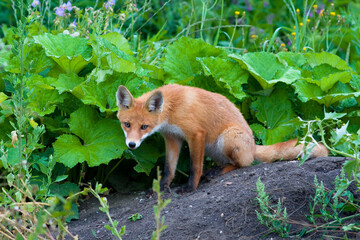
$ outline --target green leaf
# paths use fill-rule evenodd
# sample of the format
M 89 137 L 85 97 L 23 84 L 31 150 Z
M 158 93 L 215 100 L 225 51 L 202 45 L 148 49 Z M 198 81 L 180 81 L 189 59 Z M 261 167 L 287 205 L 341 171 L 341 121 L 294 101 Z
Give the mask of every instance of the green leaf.
M 35 42 L 41 45 L 45 50 L 46 55 L 51 57 L 67 74 L 72 73 L 79 73 L 85 66 L 89 62 L 92 57 L 92 51 L 91 47 L 87 43 L 87 39 L 83 38 L 78 38 L 72 37 L 68 35 L 62 34 L 53 35 L 46 33 L 42 35 L 34 36 Z
M 54 183 L 50 185 L 50 193 L 54 195 L 59 195 L 63 197 L 66 197 L 72 194 L 76 194 L 76 193 L 80 192 L 80 188 L 75 184 L 73 183 L 67 182 L 60 184 Z
M 332 104 L 339 101 L 352 97 L 356 97 L 360 95 L 360 92 L 354 92 L 351 87 L 341 82 L 338 82 L 327 92 L 322 91 L 320 87 L 315 84 L 310 83 L 303 79 L 295 82 L 293 85 L 295 87 L 295 91 L 298 95 L 298 97 L 301 101 L 306 102 L 310 100 L 313 100 L 328 107 Z
M 55 111 L 56 106 L 64 101 L 64 96 L 60 95 L 51 85 L 57 80 L 54 78 L 43 78 L 42 76 L 33 74 L 27 81 L 26 84 L 32 91 L 30 91 L 29 98 L 33 100 L 29 102 L 29 106 L 31 110 L 42 116 L 52 113 Z
M 347 63 L 338 56 L 337 55 L 326 52 L 323 52 L 319 53 L 306 53 L 305 56 L 309 65 L 313 68 L 320 65 L 325 64 L 332 66 L 332 67 L 342 71 L 353 71 L 351 67 L 347 65 Z
M 322 91 L 326 92 L 332 88 L 337 82 L 347 83 L 350 82 L 350 81 L 352 77 L 350 73 L 351 72 L 336 72 L 336 73 L 325 75 L 327 74 L 324 74 L 325 76 L 318 80 L 319 79 L 310 79 L 306 78 L 305 80 L 311 83 L 313 83 L 320 87 Z M 317 71 L 315 68 L 314 71 L 316 74 L 321 76 L 320 71 Z
M 299 125 L 297 119 L 298 118 L 296 118 L 277 126 L 271 129 L 267 128 L 260 124 L 254 124 L 250 125 L 250 127 L 254 133 L 254 134 L 257 138 L 261 139 L 263 144 L 266 145 L 271 145 L 276 143 L 285 141 L 288 138 L 293 135 L 296 129 Z
M 64 180 L 69 176 L 67 175 L 59 175 L 61 176 L 57 176 L 56 180 L 53 182 L 60 182 Z
M 6 100 L 7 98 L 8 100 L 8 96 L 2 92 L 0 92 L 0 103 Z
M 301 69 L 303 66 L 303 65 L 307 63 L 307 61 L 304 55 L 305 54 L 300 53 L 286 52 L 281 52 L 277 53 L 277 55 L 280 60 L 280 61 L 284 61 L 283 63 L 288 65 L 294 67 Z
M 136 97 L 157 87 L 151 82 L 146 81 L 135 74 L 130 73 L 128 74 L 114 74 L 110 76 L 103 81 L 99 83 L 96 82 L 96 80 L 92 79 L 88 82 L 84 82 L 78 86 L 73 90 L 73 94 L 78 98 L 85 104 L 96 105 L 103 112 L 114 112 L 118 110 L 116 103 L 115 93 L 119 85 L 125 85 L 135 97 Z
M 257 119 L 270 129 L 276 128 L 282 124 L 287 122 L 295 117 L 295 113 L 292 108 L 292 104 L 289 99 L 289 95 L 285 89 L 278 88 L 269 96 L 259 96 L 256 101 L 252 102 L 251 108 L 255 109 Z
M 54 156 L 58 162 L 60 162 L 69 167 L 73 167 L 78 163 L 86 161 L 90 167 L 97 166 L 103 163 L 106 164 L 113 159 L 121 157 L 123 152 L 126 148 L 124 136 L 120 124 L 117 120 L 105 119 L 100 118 L 96 112 L 90 106 L 85 106 L 71 114 L 69 123 L 71 132 L 76 135 L 71 135 L 65 134 L 60 136 L 53 145 L 54 149 Z
M 96 39 L 92 44 L 94 48 L 97 57 L 101 59 L 99 59 L 93 63 L 99 67 L 102 62 L 101 67 L 107 70 L 109 68 L 115 71 L 124 73 L 133 72 L 136 70 L 136 65 L 137 59 L 131 56 L 133 54 L 126 39 L 122 35 L 118 33 L 113 32 L 102 36 Z
M 234 97 L 239 100 L 242 100 L 246 95 L 242 88 L 242 84 L 247 83 L 248 73 L 239 66 L 238 64 L 228 60 L 217 57 L 207 57 L 205 58 L 198 58 L 198 60 L 202 66 L 206 76 L 212 76 L 217 85 L 223 90 L 225 89 Z
M 130 48 L 130 46 L 128 42 L 124 36 L 116 32 L 112 32 L 101 36 L 101 37 L 117 47 L 117 49 L 118 49 L 129 55 L 133 55 L 133 53 Z
M 155 165 L 159 157 L 163 155 L 157 148 L 154 142 L 148 142 L 144 141 L 138 149 L 131 151 L 130 150 L 126 151 L 125 157 L 127 158 L 134 159 L 137 163 L 137 164 L 134 168 L 135 171 L 141 173 L 139 172 L 144 172 L 149 176 L 150 172 Z
M 193 39 L 186 37 L 182 37 L 167 48 L 166 51 L 164 65 L 164 69 L 168 77 L 167 83 L 178 83 L 184 81 L 184 80 L 189 81 L 193 77 L 201 72 L 202 68 L 200 62 L 197 61 L 197 58 L 206 57 L 226 57 L 226 53 L 223 49 L 212 46 L 200 39 Z
M 283 82 L 287 84 L 291 84 L 292 83 L 301 77 L 301 72 L 293 67 L 287 66 L 280 62 L 276 55 L 271 53 L 261 52 L 254 53 L 248 53 L 242 56 L 234 54 L 228 55 L 237 61 L 238 61 L 243 68 L 249 71 L 252 76 L 259 82 L 263 89 L 267 89 L 279 82 Z
M 75 73 L 71 73 L 69 74 L 60 74 L 57 80 L 50 85 L 54 86 L 58 90 L 60 94 L 66 91 L 67 92 L 72 92 L 74 88 L 80 84 L 84 81 L 84 78 L 80 77 L 76 74 Z
M 326 119 L 330 120 L 339 119 L 346 115 L 346 113 L 329 112 L 325 112 L 324 116 L 324 120 L 328 120 Z
M 259 124 L 253 124 L 250 126 L 253 131 L 255 136 L 262 140 L 262 143 L 266 145 L 270 145 L 275 143 L 284 141 L 288 137 L 294 134 L 295 130 L 300 124 L 293 109 L 291 101 L 289 99 L 289 95 L 285 89 L 278 88 L 269 96 L 259 96 L 256 101 L 252 103 L 251 108 L 255 109 L 255 115 L 260 122 L 264 124 L 264 126 Z

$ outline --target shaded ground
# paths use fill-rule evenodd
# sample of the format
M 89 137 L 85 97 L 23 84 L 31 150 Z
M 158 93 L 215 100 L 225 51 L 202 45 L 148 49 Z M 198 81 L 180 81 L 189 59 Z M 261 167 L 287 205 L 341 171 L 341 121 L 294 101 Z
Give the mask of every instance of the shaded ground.
M 161 239 L 212 239 L 216 240 L 227 239 L 259 239 L 266 235 L 265 239 L 277 239 L 277 235 L 272 233 L 267 235 L 268 229 L 257 221 L 255 210 L 257 208 L 254 199 L 256 195 L 256 182 L 259 176 L 275 204 L 280 197 L 286 207 L 289 218 L 301 223 L 306 223 L 305 214 L 309 213 L 309 202 L 314 193 L 314 175 L 329 188 L 333 188 L 335 176 L 339 174 L 345 158 L 318 158 L 305 162 L 301 167 L 297 161 L 279 162 L 268 164 L 261 164 L 237 170 L 216 178 L 208 182 L 202 182 L 196 192 L 179 195 L 175 194 L 176 188 L 172 188 L 172 192 L 163 194 L 163 199 L 172 199 L 171 203 L 166 207 L 162 214 L 165 218 L 165 223 L 168 227 L 163 233 Z M 151 239 L 152 232 L 155 228 L 155 221 L 152 207 L 157 203 L 155 198 L 146 198 L 144 193 L 136 193 L 125 195 L 116 193 L 108 196 L 111 216 L 119 222 L 119 226 L 126 225 L 126 233 L 122 239 Z M 80 220 L 72 221 L 69 225 L 70 231 L 74 234 L 78 234 L 79 239 L 116 239 L 104 227 L 108 222 L 105 214 L 98 210 L 99 203 L 93 198 L 82 203 L 80 207 Z M 128 217 L 136 213 L 140 213 L 144 218 L 133 223 L 128 221 Z M 305 236 L 309 239 L 317 239 L 323 235 L 319 231 Z M 293 224 L 291 230 L 301 230 L 304 226 Z M 352 239 L 356 238 L 356 234 L 347 234 Z M 344 236 L 344 233 L 330 233 L 339 236 Z M 96 238 L 92 232 L 92 229 L 96 234 Z M 358 223 L 360 219 L 356 219 Z

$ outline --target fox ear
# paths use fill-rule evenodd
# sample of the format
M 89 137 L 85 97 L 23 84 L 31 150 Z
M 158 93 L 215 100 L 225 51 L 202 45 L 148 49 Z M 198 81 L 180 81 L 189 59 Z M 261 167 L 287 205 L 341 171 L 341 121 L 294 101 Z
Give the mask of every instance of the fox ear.
M 130 92 L 125 86 L 121 85 L 120 87 L 119 85 L 116 95 L 117 105 L 119 108 L 120 109 L 126 109 L 131 108 L 134 104 L 134 99 Z
M 161 92 L 162 91 L 156 91 L 148 98 L 144 105 L 144 107 L 148 109 L 149 113 L 150 112 L 158 113 L 162 111 L 164 102 L 163 96 Z

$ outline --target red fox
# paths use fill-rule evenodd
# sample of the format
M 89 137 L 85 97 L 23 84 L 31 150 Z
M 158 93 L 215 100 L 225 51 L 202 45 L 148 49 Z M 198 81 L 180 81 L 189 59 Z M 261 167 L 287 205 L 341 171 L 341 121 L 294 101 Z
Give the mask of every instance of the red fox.
M 223 174 L 237 168 L 249 166 L 255 159 L 269 163 L 279 159 L 288 160 L 295 159 L 302 150 L 303 145 L 296 145 L 297 140 L 292 140 L 267 146 L 256 145 L 254 139 L 252 131 L 237 107 L 222 95 L 198 88 L 172 84 L 174 85 L 166 85 L 147 93 L 136 99 L 131 94 L 125 86 L 119 86 L 116 95 L 117 103 L 119 110 L 117 114 L 126 138 L 126 145 L 131 149 L 137 149 L 144 139 L 155 132 L 159 132 L 164 137 L 166 148 L 166 159 L 163 177 L 160 184 L 161 188 L 169 187 L 174 177 L 183 140 L 187 140 L 190 153 L 190 173 L 188 183 L 183 189 L 184 192 L 192 191 L 197 188 L 203 171 L 203 161 L 205 155 L 210 157 L 220 165 L 224 167 L 221 173 Z M 328 151 L 324 145 L 318 144 L 312 149 L 311 157 L 328 156 Z

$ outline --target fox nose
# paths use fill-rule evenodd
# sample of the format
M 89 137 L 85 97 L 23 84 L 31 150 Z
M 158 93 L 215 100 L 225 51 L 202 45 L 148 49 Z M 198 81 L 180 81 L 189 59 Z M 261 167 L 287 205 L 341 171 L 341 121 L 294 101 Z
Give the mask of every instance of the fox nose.
M 132 149 L 136 147 L 136 143 L 132 142 L 129 142 L 128 145 L 128 147 Z

